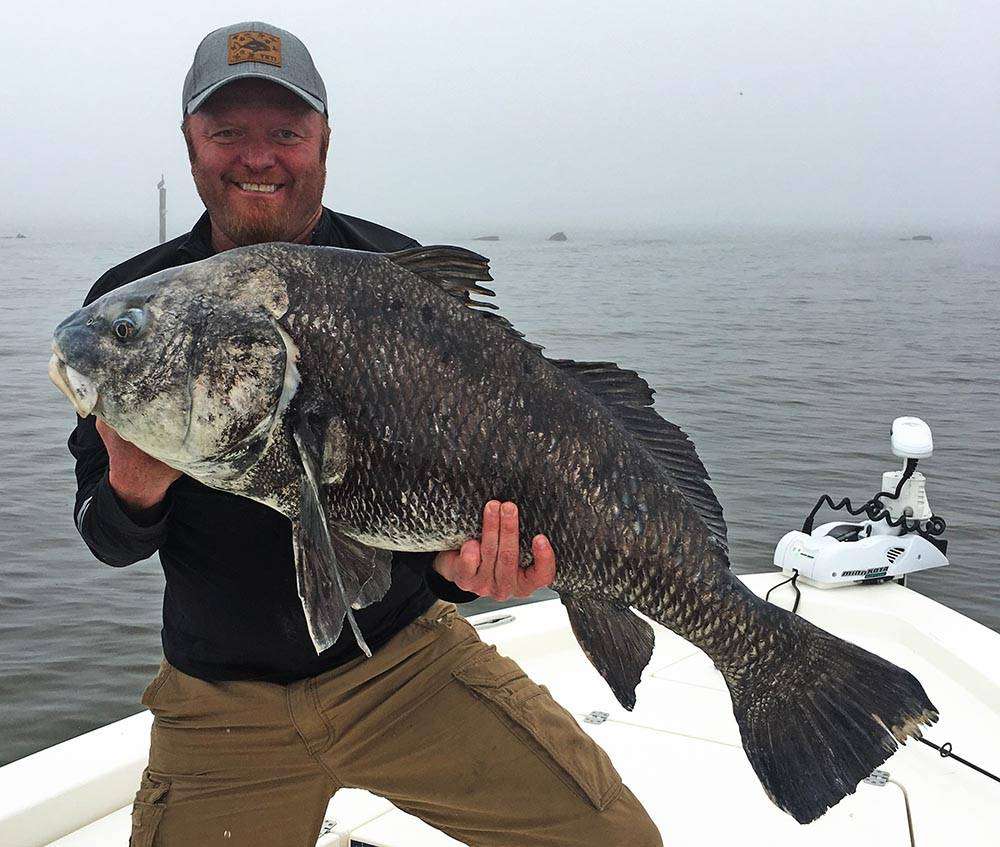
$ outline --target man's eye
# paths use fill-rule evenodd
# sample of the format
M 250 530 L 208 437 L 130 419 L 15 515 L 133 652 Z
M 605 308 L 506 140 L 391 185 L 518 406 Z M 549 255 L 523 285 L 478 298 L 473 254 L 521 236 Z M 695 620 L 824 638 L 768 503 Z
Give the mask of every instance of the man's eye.
M 213 134 L 213 138 L 222 139 L 230 139 L 235 138 L 238 134 L 236 130 L 228 129 L 224 129 Z
M 300 137 L 297 133 L 291 130 L 287 129 L 283 129 L 276 132 L 277 137 L 282 140 L 294 140 Z

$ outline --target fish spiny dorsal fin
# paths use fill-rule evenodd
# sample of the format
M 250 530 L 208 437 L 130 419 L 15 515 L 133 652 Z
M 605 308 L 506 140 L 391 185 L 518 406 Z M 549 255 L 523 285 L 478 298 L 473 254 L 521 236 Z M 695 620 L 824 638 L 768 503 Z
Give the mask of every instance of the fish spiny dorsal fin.
M 385 255 L 396 264 L 437 285 L 467 303 L 472 304 L 471 293 L 487 296 L 495 296 L 495 292 L 476 283 L 486 281 L 492 281 L 488 259 L 472 251 L 462 248 L 446 246 L 414 247 Z M 494 309 L 498 308 L 496 304 L 479 302 L 473 305 Z
M 553 364 L 572 375 L 609 408 L 630 433 L 649 451 L 702 518 L 723 549 L 728 552 L 727 531 L 722 508 L 707 481 L 710 477 L 688 436 L 679 427 L 659 416 L 653 408 L 653 390 L 635 371 L 622 369 L 610 362 L 582 362 L 560 359 L 549 359 Z
M 503 316 L 491 311 L 499 308 L 495 303 L 471 298 L 473 294 L 490 297 L 495 296 L 495 292 L 476 283 L 492 280 L 487 258 L 467 249 L 450 246 L 428 246 L 413 248 L 386 254 L 387 258 L 399 266 L 446 291 L 487 320 L 501 327 L 509 334 L 519 339 L 531 349 L 539 352 L 544 348 L 529 341 Z

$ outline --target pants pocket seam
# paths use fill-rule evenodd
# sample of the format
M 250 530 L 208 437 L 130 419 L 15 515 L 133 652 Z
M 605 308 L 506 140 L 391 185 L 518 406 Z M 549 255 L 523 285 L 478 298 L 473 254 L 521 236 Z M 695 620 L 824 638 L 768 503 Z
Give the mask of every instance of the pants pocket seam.
M 557 762 L 553 760 L 543 746 L 530 743 L 526 736 L 535 737 L 518 722 L 512 718 L 504 707 L 488 698 L 484 697 L 473 689 L 474 693 L 505 725 L 513 736 L 530 751 L 564 784 L 580 799 L 600 809 L 573 776 L 569 773 Z
M 494 712 L 512 735 L 529 749 L 575 793 L 599 811 L 603 810 L 621 794 L 623 784 L 619 774 L 598 744 L 577 725 L 575 719 L 558 704 L 547 691 L 528 680 L 534 690 L 512 690 L 511 682 L 527 678 L 525 674 L 513 675 L 510 668 L 489 668 L 481 661 L 454 671 L 453 675 L 478 699 Z M 547 737 L 545 729 L 534 719 L 532 710 L 537 708 L 550 711 L 552 717 L 571 722 L 583 738 L 578 739 L 594 754 L 597 767 L 590 774 L 580 758 L 575 758 L 560 746 L 559 740 Z M 514 668 L 517 664 L 504 657 L 499 657 Z M 486 678 L 492 671 L 493 679 Z
M 170 789 L 169 781 L 155 781 L 151 778 L 147 767 L 142 776 L 140 786 L 133 803 L 131 817 L 132 821 L 129 847 L 152 847 L 155 836 L 166 808 L 167 797 Z

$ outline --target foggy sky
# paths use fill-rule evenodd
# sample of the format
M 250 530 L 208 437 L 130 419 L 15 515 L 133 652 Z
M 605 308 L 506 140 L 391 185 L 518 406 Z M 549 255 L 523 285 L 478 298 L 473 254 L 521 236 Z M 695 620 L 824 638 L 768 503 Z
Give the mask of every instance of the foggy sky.
M 0 234 L 69 231 L 156 237 L 155 183 L 164 171 L 169 191 L 169 235 L 186 231 L 201 212 L 179 130 L 181 85 L 198 41 L 211 29 L 243 20 L 263 20 L 298 34 L 309 48 L 330 93 L 332 132 L 326 205 L 369 218 L 420 237 L 429 229 L 468 232 L 708 225 L 889 226 L 907 233 L 960 225 L 993 229 L 1000 221 L 1000 7 L 994 2 L 922 2 L 914 0 L 847 2 L 498 2 L 237 3 L 166 0 L 162 3 L 7 4 L 1 65 L 5 199 L 0 209 Z

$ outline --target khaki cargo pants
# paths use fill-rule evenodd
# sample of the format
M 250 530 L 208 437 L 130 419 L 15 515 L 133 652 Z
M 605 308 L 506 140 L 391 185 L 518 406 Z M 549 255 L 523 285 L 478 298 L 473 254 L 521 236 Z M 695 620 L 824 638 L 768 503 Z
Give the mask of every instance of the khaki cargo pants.
M 365 788 L 470 846 L 657 847 L 662 844 L 658 831 L 605 754 L 545 690 L 528 679 L 518 665 L 485 644 L 449 603 L 439 602 L 369 659 L 358 659 L 325 674 L 288 685 L 248 681 L 209 683 L 182 673 L 165 662 L 142 698 L 154 714 L 149 763 L 133 806 L 131 847 L 314 847 L 329 800 L 340 787 Z

